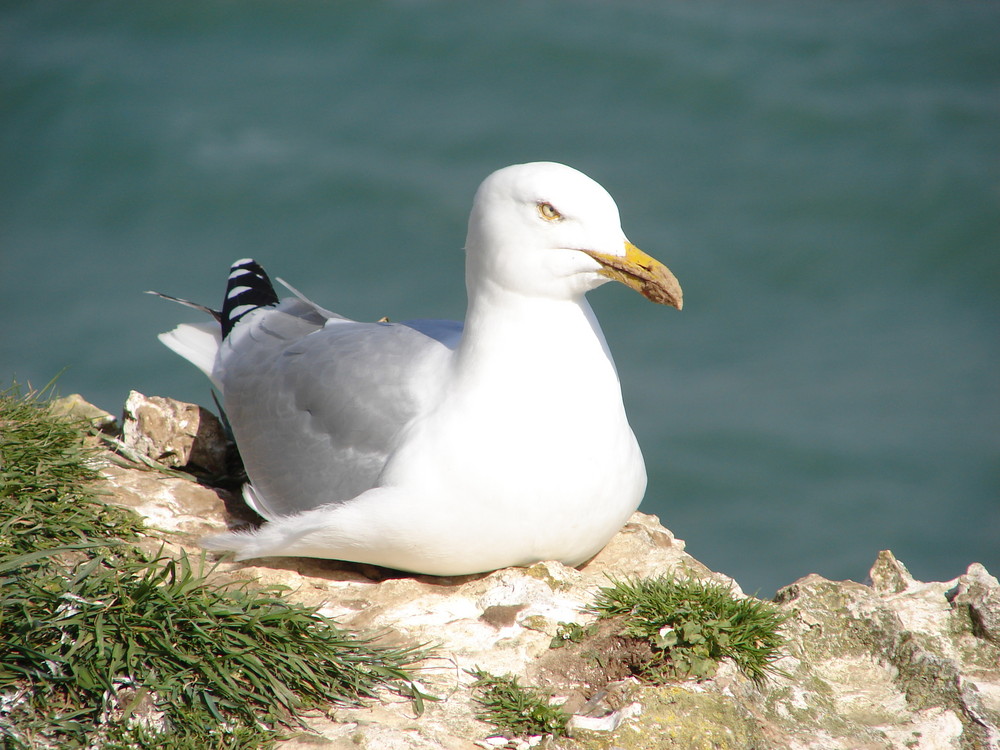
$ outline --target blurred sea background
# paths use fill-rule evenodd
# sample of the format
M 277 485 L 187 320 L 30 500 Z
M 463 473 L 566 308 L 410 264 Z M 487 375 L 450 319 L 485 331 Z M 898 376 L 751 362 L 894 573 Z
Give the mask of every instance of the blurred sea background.
M 695 557 L 763 596 L 807 573 L 864 581 L 879 549 L 892 549 L 920 580 L 949 580 L 975 560 L 1000 571 L 1000 2 L 758 0 L 458 3 L 177 0 L 167 3 L 5 1 L 0 12 L 0 378 L 41 386 L 62 371 L 57 385 L 117 414 L 130 389 L 212 405 L 207 380 L 157 342 L 156 334 L 198 314 L 142 294 L 148 288 L 218 305 L 230 261 L 250 255 L 325 306 L 359 319 L 464 316 L 463 241 L 473 191 L 488 172 L 510 163 L 550 159 L 574 165 L 600 182 L 617 198 L 630 240 L 671 267 L 685 288 L 683 313 L 653 305 L 623 287 L 609 284 L 589 295 L 617 361 L 627 407 L 645 455 L 650 479 L 642 510 L 658 515 Z

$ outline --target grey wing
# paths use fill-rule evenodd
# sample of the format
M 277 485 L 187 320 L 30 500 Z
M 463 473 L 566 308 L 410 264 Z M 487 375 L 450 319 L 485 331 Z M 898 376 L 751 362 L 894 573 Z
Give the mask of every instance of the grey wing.
M 413 324 L 361 323 L 339 318 L 327 318 L 298 300 L 285 300 L 276 308 L 260 310 L 223 342 L 216 374 L 222 383 L 225 407 L 253 487 L 254 503 L 265 517 L 274 518 L 349 499 L 374 486 L 401 430 L 440 398 L 450 369 L 450 357 L 462 325 L 448 321 L 420 321 Z

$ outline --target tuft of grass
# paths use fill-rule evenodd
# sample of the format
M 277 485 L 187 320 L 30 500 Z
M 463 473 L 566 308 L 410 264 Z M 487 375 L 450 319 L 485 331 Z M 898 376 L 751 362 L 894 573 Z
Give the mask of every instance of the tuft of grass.
M 188 558 L 146 557 L 135 545 L 143 526 L 131 512 L 102 504 L 90 483 L 96 476 L 93 452 L 85 447 L 80 425 L 54 416 L 35 396 L 11 389 L 0 394 L 0 644 L 0 746 L 7 748 L 153 748 L 157 750 L 266 747 L 302 726 L 302 712 L 336 703 L 353 705 L 386 689 L 411 697 L 420 711 L 422 697 L 409 671 L 425 654 L 418 648 L 389 649 L 345 631 L 314 611 L 282 600 L 279 587 L 254 591 L 248 584 L 225 586 L 207 581 L 203 559 L 197 566 Z
M 475 717 L 496 726 L 502 733 L 512 737 L 517 736 L 547 735 L 561 736 L 566 734 L 567 724 L 570 717 L 558 707 L 551 706 L 546 696 L 537 689 L 520 685 L 515 676 L 496 676 L 477 668 L 468 672 L 476 678 L 472 685 L 475 692 L 475 699 L 481 708 Z
M 111 506 L 99 500 L 91 485 L 98 475 L 95 461 L 98 449 L 86 446 L 83 437 L 87 424 L 82 421 L 56 417 L 40 398 L 43 394 L 31 392 L 22 395 L 17 385 L 0 392 L 0 554 L 9 555 L 77 545 L 120 544 L 120 540 L 134 541 L 142 527 L 141 520 L 130 511 Z
M 590 610 L 601 618 L 621 618 L 624 623 L 624 635 L 647 640 L 657 657 L 642 676 L 655 681 L 670 679 L 703 679 L 714 675 L 721 659 L 730 659 L 753 681 L 762 682 L 769 673 L 780 673 L 773 663 L 780 657 L 784 641 L 779 628 L 786 618 L 773 604 L 752 598 L 738 599 L 723 585 L 695 580 L 677 580 L 667 575 L 655 578 L 612 580 L 611 585 L 600 589 Z
M 4 596 L 0 613 L 0 637 L 7 653 L 0 657 L 0 686 L 18 683 L 32 686 L 35 714 L 97 725 L 111 713 L 113 720 L 129 720 L 131 707 L 146 696 L 156 720 L 144 726 L 191 739 L 221 735 L 224 724 L 261 729 L 262 740 L 278 729 L 298 727 L 300 712 L 337 702 L 356 703 L 359 698 L 374 698 L 380 685 L 396 686 L 397 691 L 415 694 L 406 667 L 419 657 L 412 649 L 376 649 L 371 643 L 346 633 L 313 611 L 281 600 L 276 589 L 224 588 L 207 582 L 186 556 L 110 566 L 96 556 L 70 570 L 42 568 Z M 116 706 L 123 689 L 128 689 L 128 706 Z M 4 567 L 19 565 L 16 557 L 4 562 Z

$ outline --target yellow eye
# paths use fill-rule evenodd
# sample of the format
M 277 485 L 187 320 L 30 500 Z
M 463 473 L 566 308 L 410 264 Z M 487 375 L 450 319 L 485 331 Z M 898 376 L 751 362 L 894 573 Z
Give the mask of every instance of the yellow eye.
M 562 214 L 550 203 L 546 202 L 542 202 L 538 204 L 538 211 L 541 217 L 548 221 L 557 221 L 563 218 Z

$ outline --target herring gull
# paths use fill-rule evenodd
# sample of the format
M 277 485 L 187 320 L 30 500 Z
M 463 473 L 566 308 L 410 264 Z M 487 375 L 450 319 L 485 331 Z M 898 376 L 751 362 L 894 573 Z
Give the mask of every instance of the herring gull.
M 318 306 L 289 286 L 293 296 L 279 299 L 263 269 L 249 258 L 232 265 L 223 308 L 209 324 L 183 324 L 160 337 L 164 344 L 203 370 L 221 391 L 226 412 L 249 477 L 243 497 L 268 522 L 255 531 L 226 533 L 202 540 L 207 548 L 235 551 L 237 559 L 282 556 L 332 558 L 433 575 L 471 574 L 550 559 L 577 566 L 597 553 L 637 509 L 647 485 L 644 461 L 626 416 L 615 365 L 586 293 L 610 280 L 620 281 L 653 301 L 681 309 L 681 289 L 671 271 L 626 240 L 615 201 L 597 182 L 569 166 L 545 162 L 509 166 L 488 176 L 475 194 L 465 247 L 468 306 L 465 321 L 355 322 Z

